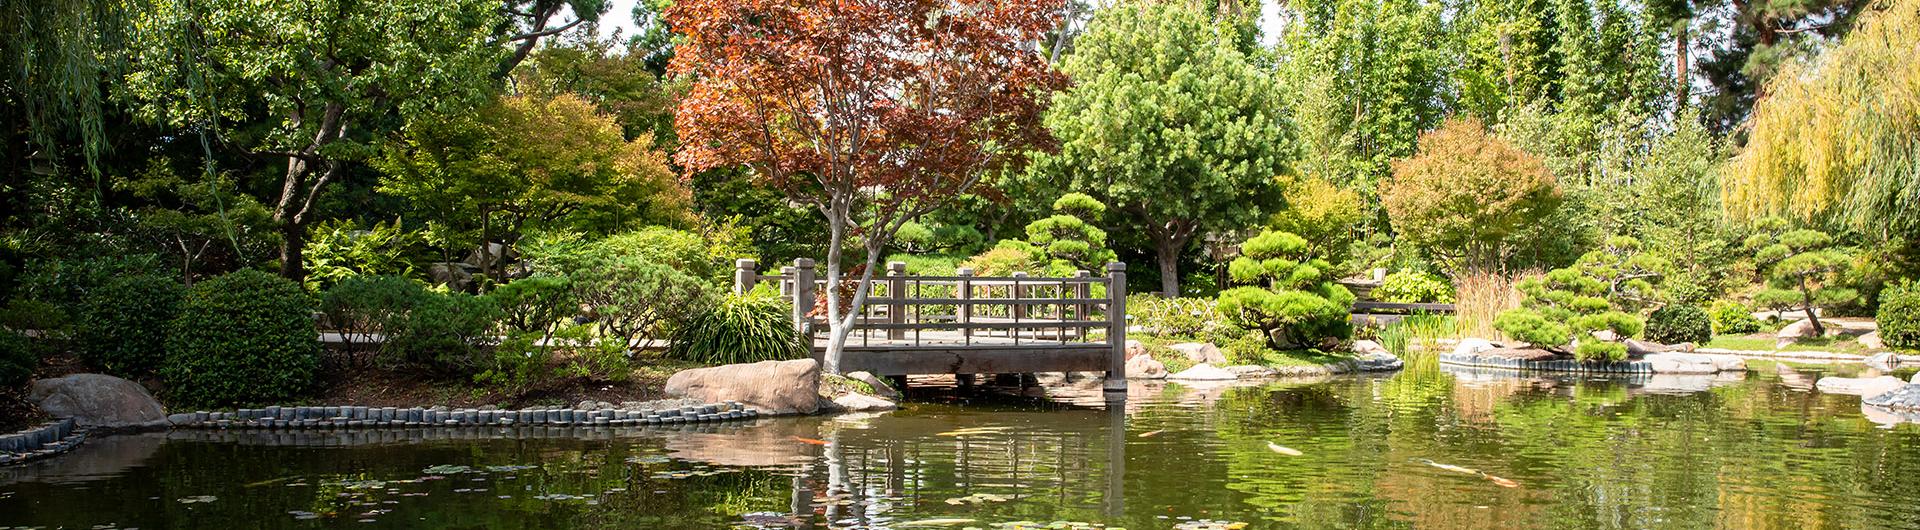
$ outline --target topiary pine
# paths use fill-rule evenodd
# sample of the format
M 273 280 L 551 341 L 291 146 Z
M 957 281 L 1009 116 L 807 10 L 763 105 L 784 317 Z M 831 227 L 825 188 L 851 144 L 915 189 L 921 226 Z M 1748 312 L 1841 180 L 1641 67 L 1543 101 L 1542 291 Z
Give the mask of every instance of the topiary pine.
M 1344 287 L 1333 283 L 1327 261 L 1307 255 L 1308 242 L 1294 234 L 1268 230 L 1242 244 L 1241 255 L 1229 264 L 1229 277 L 1234 283 L 1244 285 L 1219 293 L 1218 310 L 1237 325 L 1247 329 L 1265 330 L 1274 346 L 1285 349 L 1319 345 L 1329 340 L 1344 340 L 1351 337 L 1352 330 L 1349 315 L 1355 296 Z
M 1044 253 L 1052 273 L 1066 274 L 1073 270 L 1099 270 L 1107 263 L 1117 260 L 1117 254 L 1106 248 L 1107 238 L 1106 232 L 1088 223 L 1086 219 L 1096 219 L 1105 212 L 1105 206 L 1091 197 L 1081 193 L 1068 193 L 1055 201 L 1053 207 L 1057 214 L 1029 223 L 1025 228 L 1028 242 Z
M 1547 349 L 1565 352 L 1567 343 L 1579 337 L 1580 346 L 1570 351 L 1579 360 L 1618 360 L 1625 358 L 1625 348 L 1590 343 L 1604 342 L 1590 339 L 1592 332 L 1606 329 L 1623 338 L 1638 335 L 1644 326 L 1641 319 L 1621 309 L 1639 307 L 1657 298 L 1656 288 L 1667 267 L 1665 262 L 1639 253 L 1639 242 L 1629 237 L 1617 236 L 1609 239 L 1604 247 L 1582 256 L 1574 265 L 1521 281 L 1515 286 L 1525 295 L 1521 308 L 1504 311 L 1495 320 L 1494 327 L 1513 338 Z
M 1837 286 L 1839 275 L 1852 267 L 1853 257 L 1849 251 L 1835 247 L 1835 240 L 1826 233 L 1809 229 L 1786 230 L 1787 222 L 1778 218 L 1768 218 L 1755 223 L 1760 232 L 1750 237 L 1744 242 L 1746 248 L 1754 253 L 1757 268 L 1765 273 L 1768 287 L 1753 296 L 1756 303 L 1782 311 L 1798 306 L 1804 312 L 1816 335 L 1824 335 L 1825 328 L 1818 318 L 1817 308 L 1849 302 L 1860 297 L 1857 291 Z

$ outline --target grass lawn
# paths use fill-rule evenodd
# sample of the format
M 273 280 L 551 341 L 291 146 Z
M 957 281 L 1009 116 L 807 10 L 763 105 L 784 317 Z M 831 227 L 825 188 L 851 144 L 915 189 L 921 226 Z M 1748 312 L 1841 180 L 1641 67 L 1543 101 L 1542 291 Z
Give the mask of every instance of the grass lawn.
M 1840 337 L 1809 339 L 1802 340 L 1782 348 L 1776 348 L 1776 337 L 1765 334 L 1751 335 L 1722 335 L 1716 336 L 1701 347 L 1755 351 L 1816 351 L 1840 353 L 1863 354 L 1869 353 L 1868 349 L 1862 346 L 1852 337 Z

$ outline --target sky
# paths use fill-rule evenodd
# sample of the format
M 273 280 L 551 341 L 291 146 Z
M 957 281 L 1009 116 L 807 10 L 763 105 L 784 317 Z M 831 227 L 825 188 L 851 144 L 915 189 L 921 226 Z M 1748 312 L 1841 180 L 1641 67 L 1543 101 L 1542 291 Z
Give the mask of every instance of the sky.
M 600 30 L 603 36 L 611 35 L 615 31 L 620 31 L 622 35 L 631 36 L 638 32 L 638 28 L 632 16 L 632 9 L 639 0 L 612 0 L 610 9 L 601 17 Z M 1271 46 L 1276 42 L 1282 22 L 1279 16 L 1280 10 L 1278 0 L 1262 0 L 1262 13 L 1260 25 L 1262 31 L 1261 42 L 1265 45 Z M 1103 0 L 1094 0 L 1095 3 L 1103 3 Z

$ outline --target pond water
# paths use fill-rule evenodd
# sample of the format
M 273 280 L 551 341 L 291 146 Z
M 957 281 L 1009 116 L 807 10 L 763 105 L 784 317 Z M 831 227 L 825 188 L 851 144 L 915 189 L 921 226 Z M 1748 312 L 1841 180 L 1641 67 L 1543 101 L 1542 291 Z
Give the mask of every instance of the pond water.
M 0 471 L 0 527 L 235 528 L 995 528 L 1011 522 L 1079 522 L 1134 529 L 1245 528 L 1920 528 L 1920 425 L 1878 425 L 1854 397 L 1813 393 L 1806 373 L 1758 368 L 1744 377 L 1633 379 L 1524 377 L 1429 366 L 1387 376 L 1199 387 L 1135 384 L 1124 407 L 1105 408 L 1097 390 L 1053 399 L 963 398 L 936 390 L 894 414 L 764 420 L 675 431 L 609 430 L 461 430 L 265 433 L 194 431 L 95 439 L 67 456 Z

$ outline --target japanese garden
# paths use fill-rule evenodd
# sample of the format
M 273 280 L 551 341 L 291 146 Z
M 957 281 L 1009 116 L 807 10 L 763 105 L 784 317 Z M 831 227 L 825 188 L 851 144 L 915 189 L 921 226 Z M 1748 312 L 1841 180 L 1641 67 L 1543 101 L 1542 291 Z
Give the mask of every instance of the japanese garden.
M 1920 530 L 1920 526 L 1920 0 L 857 0 L 0 0 L 0 446 L 0 528 L 751 528 L 755 529 L 1826 528 Z

